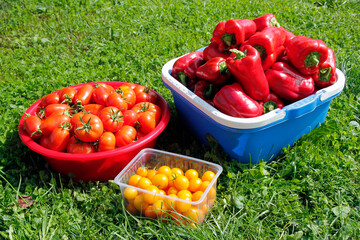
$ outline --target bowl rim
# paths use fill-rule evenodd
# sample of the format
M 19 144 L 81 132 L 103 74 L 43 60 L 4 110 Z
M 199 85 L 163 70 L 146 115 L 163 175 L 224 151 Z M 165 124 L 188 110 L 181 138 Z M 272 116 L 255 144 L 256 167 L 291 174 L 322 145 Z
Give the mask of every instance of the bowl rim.
M 64 161 L 70 161 L 87 162 L 93 160 L 97 160 L 106 158 L 110 158 L 138 150 L 139 149 L 155 139 L 166 127 L 170 119 L 170 108 L 167 102 L 162 95 L 155 91 L 156 90 L 150 89 L 158 95 L 157 103 L 162 111 L 162 115 L 160 121 L 153 131 L 152 131 L 139 140 L 126 146 L 103 152 L 98 152 L 87 154 L 76 154 L 63 152 L 59 152 L 45 148 L 28 136 L 23 127 L 23 123 L 25 118 L 28 114 L 33 114 L 37 109 L 41 101 L 41 98 L 34 103 L 25 111 L 20 120 L 18 127 L 19 135 L 23 143 L 32 150 L 37 153 L 49 158 L 60 159 Z M 79 88 L 84 85 L 89 84 L 93 85 L 93 86 L 97 83 L 104 83 L 114 86 L 120 86 L 124 84 L 128 84 L 130 82 L 110 81 L 99 81 L 97 82 L 88 82 L 70 86 L 75 88 Z M 59 89 L 51 93 L 57 93 L 62 89 Z M 132 83 L 138 86 L 140 84 Z

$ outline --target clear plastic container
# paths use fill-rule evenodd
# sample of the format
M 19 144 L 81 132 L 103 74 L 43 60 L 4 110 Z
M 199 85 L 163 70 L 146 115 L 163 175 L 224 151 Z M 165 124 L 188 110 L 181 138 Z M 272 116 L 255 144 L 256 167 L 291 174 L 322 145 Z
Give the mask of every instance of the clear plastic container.
M 145 212 L 148 204 L 140 205 L 135 203 L 136 199 L 128 200 L 125 196 L 126 189 L 137 190 L 137 196 L 147 194 L 149 194 L 155 197 L 159 200 L 162 198 L 165 206 L 164 209 L 158 208 L 153 217 L 156 217 L 166 219 L 172 219 L 180 223 L 197 223 L 201 224 L 213 205 L 216 198 L 216 194 L 217 180 L 222 171 L 222 167 L 220 165 L 187 156 L 176 154 L 154 149 L 147 148 L 140 151 L 133 159 L 114 179 L 115 183 L 119 185 L 124 201 L 126 207 L 128 211 L 134 214 L 141 214 L 146 216 Z M 136 174 L 136 170 L 142 165 L 148 169 L 157 169 L 165 165 L 171 168 L 180 168 L 185 172 L 189 169 L 194 169 L 198 172 L 200 177 L 207 171 L 212 171 L 215 175 L 201 196 L 197 201 L 191 201 L 151 192 L 138 187 L 134 187 L 128 184 L 130 177 Z M 136 204 L 138 208 L 133 208 Z

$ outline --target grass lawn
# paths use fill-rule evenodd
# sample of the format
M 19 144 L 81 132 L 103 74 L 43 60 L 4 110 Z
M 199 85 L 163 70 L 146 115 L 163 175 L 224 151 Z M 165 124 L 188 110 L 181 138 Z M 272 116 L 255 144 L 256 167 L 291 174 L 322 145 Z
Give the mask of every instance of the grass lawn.
M 60 1 L 42 0 L 2 0 L 0 6 L 0 164 L 0 238 L 11 239 L 251 239 L 360 239 L 360 160 L 359 156 L 360 142 L 360 98 L 357 94 L 360 90 L 360 4 L 358 0 L 342 1 L 279 1 L 198 1 L 176 1 L 64 0 Z M 171 92 L 162 84 L 161 73 L 162 66 L 171 59 L 202 47 L 209 43 L 214 27 L 218 22 L 234 18 L 254 18 L 267 13 L 275 14 L 280 24 L 297 35 L 303 35 L 322 40 L 336 52 L 337 67 L 346 75 L 346 85 L 341 94 L 332 101 L 326 120 L 320 127 L 303 137 L 270 164 L 242 165 L 232 160 L 217 147 L 208 148 L 202 145 L 188 129 L 180 130 L 181 123 L 177 115 Z M 21 143 L 17 128 L 20 117 L 31 104 L 46 94 L 66 86 L 95 81 L 127 81 L 149 86 L 164 96 L 171 107 L 172 115 L 169 125 L 159 138 L 156 148 L 202 159 L 220 164 L 225 169 L 219 178 L 216 202 L 202 225 L 195 228 L 132 216 L 124 210 L 119 187 L 112 182 L 74 182 L 50 169 L 44 160 Z M 29 208 L 21 208 L 18 202 L 19 197 L 29 195 L 34 202 Z

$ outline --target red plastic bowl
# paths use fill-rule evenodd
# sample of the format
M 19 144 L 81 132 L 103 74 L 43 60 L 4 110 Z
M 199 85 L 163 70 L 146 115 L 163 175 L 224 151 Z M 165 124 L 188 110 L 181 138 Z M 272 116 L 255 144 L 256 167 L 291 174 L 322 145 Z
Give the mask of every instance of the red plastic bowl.
M 53 170 L 67 176 L 72 173 L 75 181 L 83 180 L 84 181 L 106 181 L 115 178 L 118 173 L 144 148 L 154 148 L 158 135 L 164 130 L 168 123 L 170 118 L 170 109 L 168 104 L 164 98 L 157 92 L 158 100 L 157 104 L 162 110 L 162 116 L 160 121 L 154 130 L 139 140 L 127 146 L 104 152 L 99 152 L 88 154 L 74 154 L 54 151 L 43 147 L 29 137 L 23 127 L 23 123 L 26 113 L 33 115 L 36 111 L 41 101 L 41 99 L 37 101 L 27 109 L 21 118 L 19 124 L 19 135 L 24 144 L 32 150 L 43 156 Z M 103 82 L 117 88 L 123 84 L 123 82 Z M 95 83 L 85 83 L 73 86 L 76 90 L 85 84 L 90 84 L 95 85 Z

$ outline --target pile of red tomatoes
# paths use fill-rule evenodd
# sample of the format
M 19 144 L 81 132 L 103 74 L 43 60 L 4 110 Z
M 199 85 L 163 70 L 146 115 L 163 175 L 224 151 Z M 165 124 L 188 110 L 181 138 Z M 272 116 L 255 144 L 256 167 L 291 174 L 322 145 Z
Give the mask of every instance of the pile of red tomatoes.
M 30 137 L 44 147 L 55 151 L 73 153 L 90 153 L 100 151 L 106 151 L 125 146 L 140 139 L 155 129 L 161 118 L 161 108 L 156 104 L 158 96 L 156 92 L 144 86 L 130 83 L 124 83 L 115 89 L 112 85 L 104 82 L 92 84 L 88 83 L 80 85 L 76 87 L 67 87 L 43 97 L 35 114 L 26 116 L 23 126 L 26 132 Z

